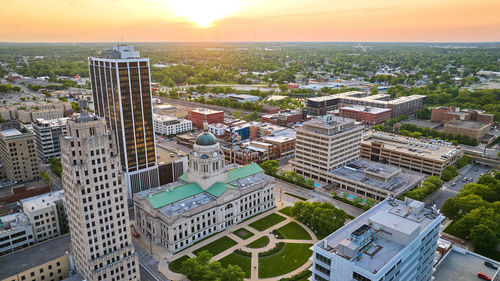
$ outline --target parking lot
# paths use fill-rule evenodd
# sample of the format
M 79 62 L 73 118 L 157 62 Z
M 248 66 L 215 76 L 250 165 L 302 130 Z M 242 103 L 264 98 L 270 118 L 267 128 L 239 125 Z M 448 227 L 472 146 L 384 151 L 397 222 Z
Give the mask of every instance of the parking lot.
M 438 267 L 434 275 L 436 281 L 463 281 L 480 280 L 477 276 L 477 272 L 481 272 L 493 278 L 495 274 L 496 270 L 490 268 L 484 265 L 485 260 L 475 255 L 469 253 L 465 254 L 460 253 L 456 251 L 451 251 L 449 254 Z

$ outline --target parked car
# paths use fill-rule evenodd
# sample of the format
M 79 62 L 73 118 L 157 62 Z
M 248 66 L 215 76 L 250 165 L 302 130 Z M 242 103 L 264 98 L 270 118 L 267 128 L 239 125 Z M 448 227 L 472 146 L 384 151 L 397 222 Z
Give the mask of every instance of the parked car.
M 469 181 L 473 181 L 473 178 L 471 177 L 468 178 Z
M 464 177 L 462 181 L 465 182 L 467 181 L 467 177 L 465 177 L 465 179 Z
M 486 262 L 485 260 L 484 265 L 492 269 L 497 270 L 498 268 L 499 267 L 491 262 L 487 261 Z
M 485 280 L 491 281 L 492 279 L 492 278 L 481 272 L 478 272 L 477 277 L 478 275 L 478 278 Z
M 476 167 L 475 166 L 474 171 L 478 171 L 478 167 Z
M 450 185 L 453 187 L 457 186 L 456 185 L 456 182 L 455 182 Z

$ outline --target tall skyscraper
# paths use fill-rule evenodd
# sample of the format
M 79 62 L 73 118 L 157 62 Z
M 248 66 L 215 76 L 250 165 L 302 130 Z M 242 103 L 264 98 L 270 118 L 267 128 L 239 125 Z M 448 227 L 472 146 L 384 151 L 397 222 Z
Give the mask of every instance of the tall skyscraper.
M 159 180 L 153 126 L 149 58 L 140 58 L 140 53 L 131 46 L 116 46 L 111 50 L 103 52 L 100 57 L 92 57 L 88 59 L 95 111 L 97 115 L 105 119 L 109 127 L 114 133 L 120 156 L 121 166 L 124 173 L 129 198 L 136 192 L 158 186 Z
M 138 268 L 138 258 L 131 241 L 127 201 L 127 195 L 122 183 L 122 175 L 119 158 L 116 151 L 116 144 L 111 132 L 107 129 L 105 121 L 89 114 L 83 109 L 81 114 L 73 116 L 67 123 L 67 131 L 68 135 L 61 139 L 62 162 L 63 168 L 62 181 L 66 199 L 67 214 L 71 237 L 71 246 L 77 271 L 90 281 L 106 280 L 110 281 L 127 280 L 140 280 Z

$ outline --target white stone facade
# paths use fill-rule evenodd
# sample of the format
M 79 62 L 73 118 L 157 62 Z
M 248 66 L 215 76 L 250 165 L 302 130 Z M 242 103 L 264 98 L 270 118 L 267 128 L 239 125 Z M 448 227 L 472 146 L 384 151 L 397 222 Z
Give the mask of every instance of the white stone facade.
M 192 130 L 192 121 L 184 119 L 180 119 L 173 117 L 166 116 L 157 114 L 153 114 L 153 118 L 154 132 L 161 135 L 173 135 L 184 132 Z

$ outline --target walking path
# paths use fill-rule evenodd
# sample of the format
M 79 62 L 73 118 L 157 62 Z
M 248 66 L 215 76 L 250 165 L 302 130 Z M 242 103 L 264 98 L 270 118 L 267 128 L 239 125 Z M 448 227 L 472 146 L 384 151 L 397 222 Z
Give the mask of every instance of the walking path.
M 160 251 L 162 247 L 157 246 L 153 246 L 153 252 L 159 261 L 158 270 L 168 278 L 172 280 L 186 280 L 182 274 L 175 273 L 170 270 L 168 266 L 169 263 L 183 256 L 195 257 L 194 251 L 219 239 L 226 236 L 237 242 L 237 244 L 214 256 L 211 260 L 218 260 L 232 253 L 237 249 L 240 249 L 252 253 L 251 262 L 251 278 L 246 280 L 262 280 L 266 281 L 275 280 L 286 277 L 290 277 L 301 272 L 310 266 L 313 263 L 309 260 L 303 265 L 295 270 L 284 275 L 266 279 L 258 279 L 258 256 L 259 252 L 263 252 L 274 248 L 278 242 L 293 243 L 306 243 L 315 244 L 318 240 L 314 233 L 308 227 L 294 219 L 278 212 L 280 210 L 275 208 L 271 210 L 260 214 L 242 223 L 234 225 L 219 233 L 191 247 L 173 255 L 168 255 L 167 250 Z M 296 222 L 308 232 L 312 239 L 308 240 L 282 239 L 278 239 L 270 232 L 291 222 Z M 277 224 L 272 226 L 261 232 L 248 225 L 272 213 L 277 213 L 286 219 Z M 255 249 L 246 247 L 246 245 L 266 235 L 270 241 L 265 247 Z M 254 233 L 255 235 L 245 240 L 232 233 L 232 232 L 240 228 L 244 228 Z

